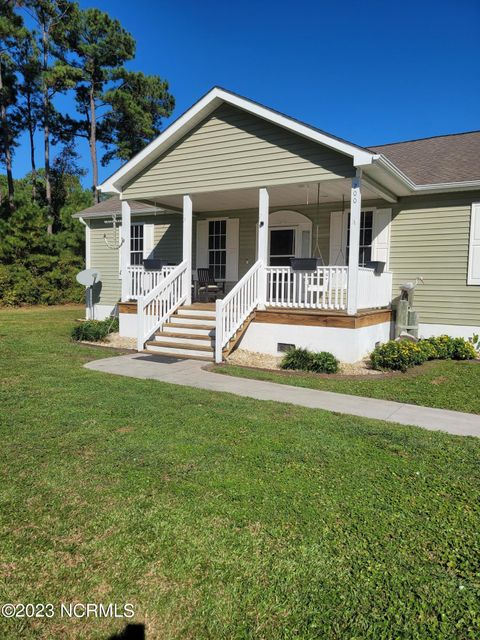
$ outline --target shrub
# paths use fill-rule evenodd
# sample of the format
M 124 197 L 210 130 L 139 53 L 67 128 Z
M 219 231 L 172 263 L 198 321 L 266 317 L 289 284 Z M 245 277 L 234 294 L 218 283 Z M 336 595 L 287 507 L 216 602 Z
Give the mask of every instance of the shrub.
M 403 340 L 399 341 L 390 341 L 375 348 L 370 357 L 372 368 L 379 370 L 394 370 L 405 371 L 410 367 L 425 362 L 427 358 L 424 350 L 416 343 L 410 341 Z
M 370 357 L 372 368 L 379 370 L 405 371 L 410 367 L 421 364 L 427 360 L 440 359 L 452 359 L 461 360 L 474 359 L 477 355 L 474 347 L 470 342 L 461 338 L 454 338 L 444 335 L 438 337 L 422 339 L 417 342 L 413 342 L 405 340 L 390 341 L 375 348 Z
M 339 364 L 337 359 L 331 353 L 327 352 L 316 352 L 311 354 L 311 366 L 310 370 L 315 372 L 328 374 L 335 373 L 338 371 Z
M 477 358 L 477 353 L 473 345 L 468 341 L 461 338 L 457 338 L 453 339 L 454 347 L 452 355 L 452 359 L 459 360 L 468 360 Z
M 424 341 L 432 345 L 436 352 L 435 359 L 450 359 L 454 351 L 454 343 L 452 338 L 446 335 L 441 336 L 428 338 Z
M 72 330 L 71 335 L 74 341 L 103 341 L 108 334 L 118 330 L 118 318 L 108 318 L 102 321 L 89 320 L 76 325 Z
M 421 351 L 424 357 L 424 361 L 433 360 L 438 358 L 437 354 L 437 350 L 434 344 L 433 344 L 427 340 L 421 340 L 417 341 L 417 344 Z
M 336 373 L 338 370 L 338 361 L 330 352 L 311 352 L 305 349 L 297 348 L 291 348 L 285 355 L 281 363 L 281 368 L 289 370 L 300 370 L 318 373 Z

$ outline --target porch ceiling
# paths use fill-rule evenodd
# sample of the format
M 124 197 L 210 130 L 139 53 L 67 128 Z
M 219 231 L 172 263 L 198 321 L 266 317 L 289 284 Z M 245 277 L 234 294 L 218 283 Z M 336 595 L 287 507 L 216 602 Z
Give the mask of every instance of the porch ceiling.
M 270 199 L 270 207 L 289 206 L 301 206 L 340 202 L 344 196 L 346 202 L 350 202 L 351 179 L 337 179 L 335 180 L 324 180 L 320 183 L 314 182 L 276 186 L 268 187 Z M 258 208 L 259 193 L 257 188 L 248 188 L 197 194 L 191 194 L 194 212 L 207 212 Z M 148 200 L 149 204 L 153 202 L 160 207 L 176 210 L 182 210 L 182 194 L 173 196 L 165 196 L 160 199 L 153 198 Z M 362 185 L 362 200 L 378 199 L 379 195 L 367 185 Z

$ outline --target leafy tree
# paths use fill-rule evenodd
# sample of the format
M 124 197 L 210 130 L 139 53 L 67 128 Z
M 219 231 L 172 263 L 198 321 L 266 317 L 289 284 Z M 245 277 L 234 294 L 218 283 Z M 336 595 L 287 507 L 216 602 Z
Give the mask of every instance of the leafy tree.
M 77 109 L 84 118 L 76 123 L 76 134 L 88 139 L 90 151 L 95 198 L 98 202 L 97 186 L 98 182 L 97 140 L 105 141 L 105 129 L 99 123 L 98 109 L 105 105 L 104 94 L 105 86 L 124 63 L 133 58 L 135 51 L 135 42 L 131 35 L 123 28 L 118 20 L 112 18 L 105 12 L 93 8 L 77 12 L 69 36 L 70 47 L 76 58 L 69 63 L 77 68 L 79 80 L 76 90 Z
M 75 275 L 83 267 L 84 241 L 83 226 L 71 218 L 71 214 L 91 205 L 91 191 L 82 187 L 78 175 L 64 172 L 66 167 L 73 167 L 68 153 L 59 156 L 52 165 L 52 184 L 56 199 L 55 203 L 58 219 L 56 232 L 53 236 L 46 233 L 47 206 L 38 201 L 31 201 L 31 176 L 15 181 L 15 207 L 10 213 L 4 209 L 0 218 L 0 304 L 16 305 L 23 304 L 52 304 L 82 300 L 84 290 L 76 284 Z M 44 171 L 39 170 L 39 179 Z
M 15 119 L 10 117 L 9 110 L 16 103 L 17 95 L 17 81 L 13 66 L 12 53 L 18 41 L 24 33 L 22 19 L 15 11 L 15 3 L 11 0 L 0 0 L 0 121 L 2 133 L 1 138 L 1 153 L 5 163 L 7 174 L 8 202 L 10 207 L 13 207 L 14 189 L 12 170 L 12 149 L 18 129 Z
M 105 128 L 109 135 L 109 142 L 114 148 L 108 151 L 102 158 L 102 164 L 107 164 L 114 158 L 127 160 L 140 151 L 155 137 L 160 133 L 160 129 L 163 118 L 170 116 L 174 107 L 174 98 L 169 92 L 169 83 L 156 76 L 149 76 L 139 72 L 121 70 L 119 77 L 122 81 L 119 86 L 109 89 L 105 94 L 105 101 L 110 104 L 111 110 L 106 116 Z

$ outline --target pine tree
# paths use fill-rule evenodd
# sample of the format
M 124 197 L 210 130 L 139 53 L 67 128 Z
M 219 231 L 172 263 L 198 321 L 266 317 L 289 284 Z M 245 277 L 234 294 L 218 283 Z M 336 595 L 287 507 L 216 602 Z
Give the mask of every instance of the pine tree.
M 106 117 L 105 127 L 108 132 L 111 149 L 102 157 L 102 164 L 106 164 L 114 158 L 127 160 L 140 151 L 153 139 L 160 133 L 162 119 L 170 116 L 174 107 L 174 98 L 169 92 L 169 84 L 158 76 L 146 75 L 141 72 L 133 72 L 122 69 L 118 77 L 121 81 L 120 85 L 110 89 L 104 94 L 105 101 L 112 107 Z
M 98 202 L 98 181 L 97 141 L 105 141 L 104 127 L 100 124 L 103 114 L 98 111 L 105 107 L 104 100 L 105 86 L 111 81 L 112 77 L 125 62 L 133 58 L 135 51 L 135 42 L 131 35 L 121 26 L 120 22 L 100 10 L 92 8 L 77 12 L 69 38 L 70 47 L 76 57 L 70 62 L 79 71 L 80 81 L 76 88 L 77 111 L 84 117 L 76 123 L 76 135 L 82 136 L 88 139 L 90 151 L 94 194 Z
M 65 34 L 77 8 L 75 4 L 66 0 L 26 0 L 25 8 L 38 25 L 37 42 L 40 53 L 41 73 L 42 119 L 44 146 L 45 192 L 48 210 L 48 220 L 47 233 L 52 235 L 53 231 L 54 218 L 52 204 L 51 165 L 50 150 L 52 129 L 61 127 L 61 120 L 53 105 L 53 98 L 56 94 L 61 93 L 74 86 L 76 77 L 75 71 L 65 60 L 65 52 L 67 45 Z
M 16 102 L 17 98 L 17 79 L 14 71 L 13 52 L 24 32 L 22 19 L 15 11 L 15 3 L 11 0 L 0 0 L 0 109 L 1 143 L 0 151 L 5 164 L 7 175 L 8 202 L 11 209 L 13 207 L 14 187 L 12 168 L 12 150 L 18 130 L 17 124 L 9 112 Z
M 17 50 L 15 57 L 16 68 L 21 75 L 21 81 L 18 88 L 22 100 L 17 107 L 20 119 L 28 134 L 30 149 L 30 155 L 32 182 L 32 196 L 34 200 L 37 195 L 37 171 L 35 153 L 35 133 L 41 120 L 42 108 L 41 79 L 41 67 L 38 48 L 32 33 L 27 32 Z

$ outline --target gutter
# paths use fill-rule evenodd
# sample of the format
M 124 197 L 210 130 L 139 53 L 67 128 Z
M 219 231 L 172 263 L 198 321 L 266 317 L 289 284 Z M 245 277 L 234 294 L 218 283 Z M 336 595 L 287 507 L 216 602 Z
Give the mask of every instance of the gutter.
M 121 216 L 121 211 L 104 211 L 106 212 L 87 214 L 83 215 L 83 216 L 78 213 L 72 214 L 72 218 L 79 219 L 85 226 L 85 219 L 101 219 L 105 217 L 115 216 L 113 215 Z M 172 212 L 162 207 L 154 207 L 156 208 L 143 209 L 130 212 L 132 216 L 145 214 L 156 215 L 165 213 L 167 214 Z

